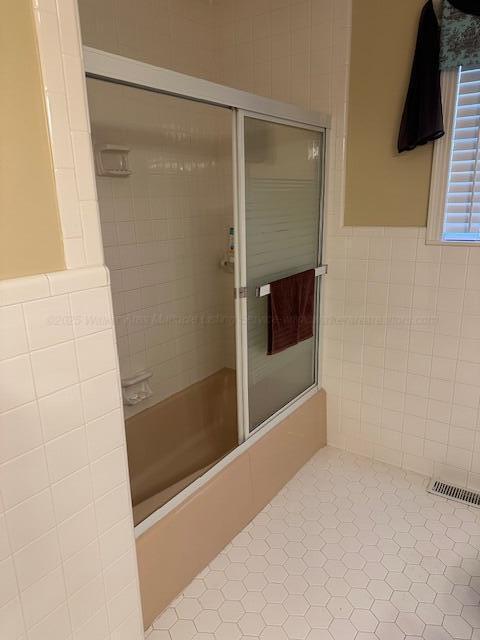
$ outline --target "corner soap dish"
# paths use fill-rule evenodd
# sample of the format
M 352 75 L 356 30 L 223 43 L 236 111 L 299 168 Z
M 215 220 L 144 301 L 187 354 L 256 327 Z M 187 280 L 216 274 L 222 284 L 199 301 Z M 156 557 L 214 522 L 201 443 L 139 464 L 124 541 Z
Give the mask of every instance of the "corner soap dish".
M 123 146 L 108 144 L 97 145 L 95 150 L 96 170 L 98 176 L 121 177 L 126 177 L 132 174 L 128 162 L 128 155 L 131 149 Z
M 121 382 L 123 399 L 124 406 L 133 406 L 152 396 L 152 391 L 148 382 L 148 380 L 154 375 L 149 371 L 142 371 L 129 378 L 122 378 Z

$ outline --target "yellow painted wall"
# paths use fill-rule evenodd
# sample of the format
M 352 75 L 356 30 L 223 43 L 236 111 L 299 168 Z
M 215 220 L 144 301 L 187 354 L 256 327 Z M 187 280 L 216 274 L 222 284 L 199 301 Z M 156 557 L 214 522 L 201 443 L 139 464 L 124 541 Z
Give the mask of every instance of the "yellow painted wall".
M 398 154 L 396 144 L 404 101 L 408 85 L 420 13 L 425 0 L 353 0 L 353 23 L 348 131 L 345 225 L 366 226 L 426 226 L 433 147 L 431 143 L 414 151 Z
M 60 270 L 65 268 L 62 238 L 59 221 L 52 162 L 47 125 L 31 0 L 0 0 L 0 240 L 0 279 Z

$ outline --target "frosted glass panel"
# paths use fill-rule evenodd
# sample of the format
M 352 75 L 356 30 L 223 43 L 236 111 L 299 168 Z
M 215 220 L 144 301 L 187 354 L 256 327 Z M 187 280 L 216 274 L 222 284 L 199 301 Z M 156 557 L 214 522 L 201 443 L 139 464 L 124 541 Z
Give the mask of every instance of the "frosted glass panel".
M 314 384 L 316 375 L 315 352 L 315 337 L 275 355 L 267 355 L 267 297 L 256 298 L 257 286 L 316 267 L 319 259 L 319 238 L 320 200 L 322 191 L 323 133 L 253 118 L 245 117 L 246 240 L 248 305 L 248 357 L 250 430 L 252 430 Z

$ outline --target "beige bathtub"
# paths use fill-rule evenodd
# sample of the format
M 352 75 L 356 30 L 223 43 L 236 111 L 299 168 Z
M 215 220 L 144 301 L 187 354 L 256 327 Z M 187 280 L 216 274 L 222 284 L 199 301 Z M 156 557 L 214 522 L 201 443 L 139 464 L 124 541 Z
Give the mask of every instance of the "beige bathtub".
M 127 448 L 135 525 L 139 523 L 202 474 L 238 444 L 235 371 L 225 368 L 157 404 L 126 420 Z

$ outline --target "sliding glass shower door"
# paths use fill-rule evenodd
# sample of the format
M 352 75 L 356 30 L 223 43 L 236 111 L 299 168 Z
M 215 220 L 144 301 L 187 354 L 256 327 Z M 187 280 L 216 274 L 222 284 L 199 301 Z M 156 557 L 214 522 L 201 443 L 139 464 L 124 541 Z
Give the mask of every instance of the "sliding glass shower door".
M 247 356 L 248 426 L 250 432 L 263 423 L 315 384 L 317 380 L 317 346 L 316 329 L 313 337 L 274 355 L 267 355 L 268 295 L 262 295 L 258 288 L 276 280 L 317 267 L 320 263 L 321 208 L 323 193 L 324 131 L 251 114 L 240 114 L 239 130 L 244 142 L 243 148 L 244 184 L 239 185 L 244 194 L 245 230 L 245 281 L 247 289 L 247 325 L 245 335 Z M 316 281 L 316 304 L 318 308 L 319 277 Z

